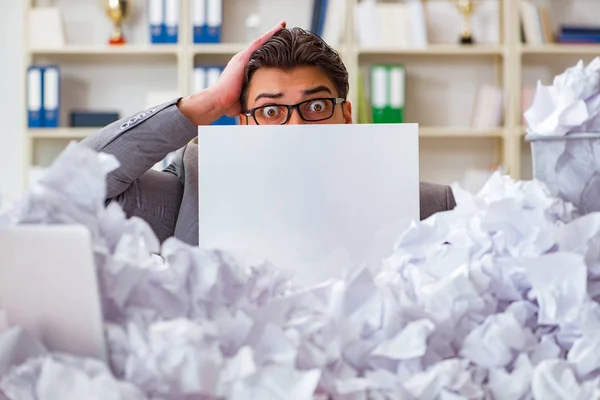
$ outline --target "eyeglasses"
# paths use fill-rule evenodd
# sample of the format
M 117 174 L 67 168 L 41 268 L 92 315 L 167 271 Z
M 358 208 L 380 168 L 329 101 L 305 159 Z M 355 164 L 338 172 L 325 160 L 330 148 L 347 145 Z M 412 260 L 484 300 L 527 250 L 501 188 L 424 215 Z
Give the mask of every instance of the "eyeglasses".
M 318 98 L 316 99 L 310 99 L 293 105 L 271 104 L 250 109 L 244 114 L 248 117 L 252 117 L 257 125 L 282 125 L 289 122 L 292 112 L 295 108 L 302 120 L 309 122 L 316 122 L 326 120 L 333 116 L 335 109 L 335 105 L 344 103 L 346 99 L 340 98 Z

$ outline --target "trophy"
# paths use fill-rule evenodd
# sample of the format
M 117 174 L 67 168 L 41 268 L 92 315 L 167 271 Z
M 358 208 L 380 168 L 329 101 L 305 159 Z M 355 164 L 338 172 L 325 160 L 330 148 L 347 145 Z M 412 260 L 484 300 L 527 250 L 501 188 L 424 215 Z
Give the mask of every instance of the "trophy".
M 475 0 L 453 0 L 462 16 L 462 22 L 460 40 L 460 44 L 470 44 L 474 43 L 472 35 L 471 20 L 475 7 Z
M 102 3 L 109 18 L 110 18 L 114 25 L 113 31 L 109 41 L 109 45 L 122 45 L 126 43 L 122 28 L 123 21 L 128 17 L 132 6 L 132 0 L 102 0 Z

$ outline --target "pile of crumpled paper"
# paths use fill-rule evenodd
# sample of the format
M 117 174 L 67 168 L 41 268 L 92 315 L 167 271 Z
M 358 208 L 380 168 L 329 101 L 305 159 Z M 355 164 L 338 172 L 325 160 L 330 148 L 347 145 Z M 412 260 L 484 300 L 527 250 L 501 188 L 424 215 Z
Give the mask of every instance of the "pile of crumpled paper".
M 563 136 L 570 133 L 593 132 L 600 132 L 600 57 L 597 57 L 586 66 L 582 60 L 555 77 L 551 85 L 544 85 L 538 80 L 536 91 L 532 105 L 523 115 L 528 125 L 528 131 L 533 134 L 545 136 Z
M 367 269 L 349 270 L 346 279 L 329 281 L 313 287 L 299 287 L 274 265 L 240 265 L 224 252 L 201 250 L 172 238 L 160 245 L 147 224 L 137 218 L 127 219 L 117 204 L 104 205 L 105 174 L 118 165 L 114 158 L 72 143 L 39 182 L 0 219 L 0 227 L 25 223 L 77 223 L 86 225 L 94 236 L 96 262 L 100 272 L 107 336 L 110 347 L 110 365 L 65 354 L 51 354 L 18 327 L 0 326 L 0 389 L 6 398 L 15 400 L 128 399 L 505 399 L 593 399 L 600 394 L 600 214 L 579 215 L 573 206 L 551 196 L 538 181 L 518 182 L 496 173 L 476 197 L 454 186 L 457 208 L 414 224 L 401 235 L 376 277 Z
M 554 78 L 552 85 L 545 86 L 538 82 L 534 100 L 531 106 L 524 114 L 527 124 L 528 139 L 532 140 L 533 169 L 534 177 L 544 182 L 552 194 L 574 204 L 584 213 L 600 211 L 600 134 L 600 56 L 585 66 L 582 60 Z

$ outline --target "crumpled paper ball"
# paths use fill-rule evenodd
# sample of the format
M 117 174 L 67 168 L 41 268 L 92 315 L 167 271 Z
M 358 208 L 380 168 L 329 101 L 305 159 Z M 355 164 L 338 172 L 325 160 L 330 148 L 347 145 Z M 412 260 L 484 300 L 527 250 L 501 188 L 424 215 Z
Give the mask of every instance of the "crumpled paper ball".
M 496 172 L 476 196 L 453 186 L 458 205 L 454 210 L 437 214 L 399 233 L 397 244 L 374 277 L 369 269 L 349 269 L 344 279 L 331 280 L 312 287 L 295 286 L 293 278 L 268 262 L 258 265 L 241 265 L 225 251 L 195 248 L 172 238 L 160 245 L 147 224 L 138 218 L 127 219 L 117 204 L 104 205 L 105 174 L 116 165 L 114 158 L 97 154 L 81 145 L 71 144 L 46 174 L 20 201 L 0 217 L 0 227 L 25 223 L 81 223 L 92 231 L 110 354 L 110 366 L 95 361 L 51 353 L 17 327 L 0 326 L 0 368 L 4 368 L 0 389 L 8 399 L 266 399 L 588 399 L 600 396 L 600 213 L 579 217 L 572 205 L 549 195 L 547 188 L 539 181 L 517 182 Z
M 532 139 L 531 145 L 533 160 L 533 174 L 534 178 L 543 182 L 549 190 L 550 194 L 561 198 L 573 204 L 582 215 L 592 212 L 600 212 L 600 136 L 568 134 L 563 139 L 547 138 Z
M 533 165 L 533 177 L 545 183 L 551 194 L 574 204 L 581 214 L 600 211 L 600 133 L 600 56 L 585 66 L 581 60 L 577 65 L 567 69 L 555 78 L 552 86 L 543 86 L 539 82 L 532 106 L 524 114 L 528 127 L 527 139 L 531 141 Z
M 562 73 L 554 78 L 553 85 L 545 86 L 538 81 L 534 99 L 530 108 L 523 114 L 528 126 L 528 132 L 531 134 L 547 136 L 562 136 L 575 132 L 600 132 L 600 57 L 597 57 L 586 66 L 581 60 L 574 66 L 567 69 Z

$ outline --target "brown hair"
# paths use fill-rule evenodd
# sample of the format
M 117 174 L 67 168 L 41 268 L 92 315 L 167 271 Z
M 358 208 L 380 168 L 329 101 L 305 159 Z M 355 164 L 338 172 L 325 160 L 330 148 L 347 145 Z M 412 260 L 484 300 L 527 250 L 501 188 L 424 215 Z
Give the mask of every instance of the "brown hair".
M 275 34 L 264 44 L 253 53 L 245 69 L 244 81 L 240 101 L 244 111 L 247 107 L 248 86 L 254 73 L 260 68 L 271 67 L 287 70 L 302 66 L 313 66 L 318 68 L 329 77 L 338 92 L 339 97 L 346 99 L 349 90 L 348 73 L 338 53 L 317 35 L 313 33 L 296 27 L 291 29 L 282 29 Z

